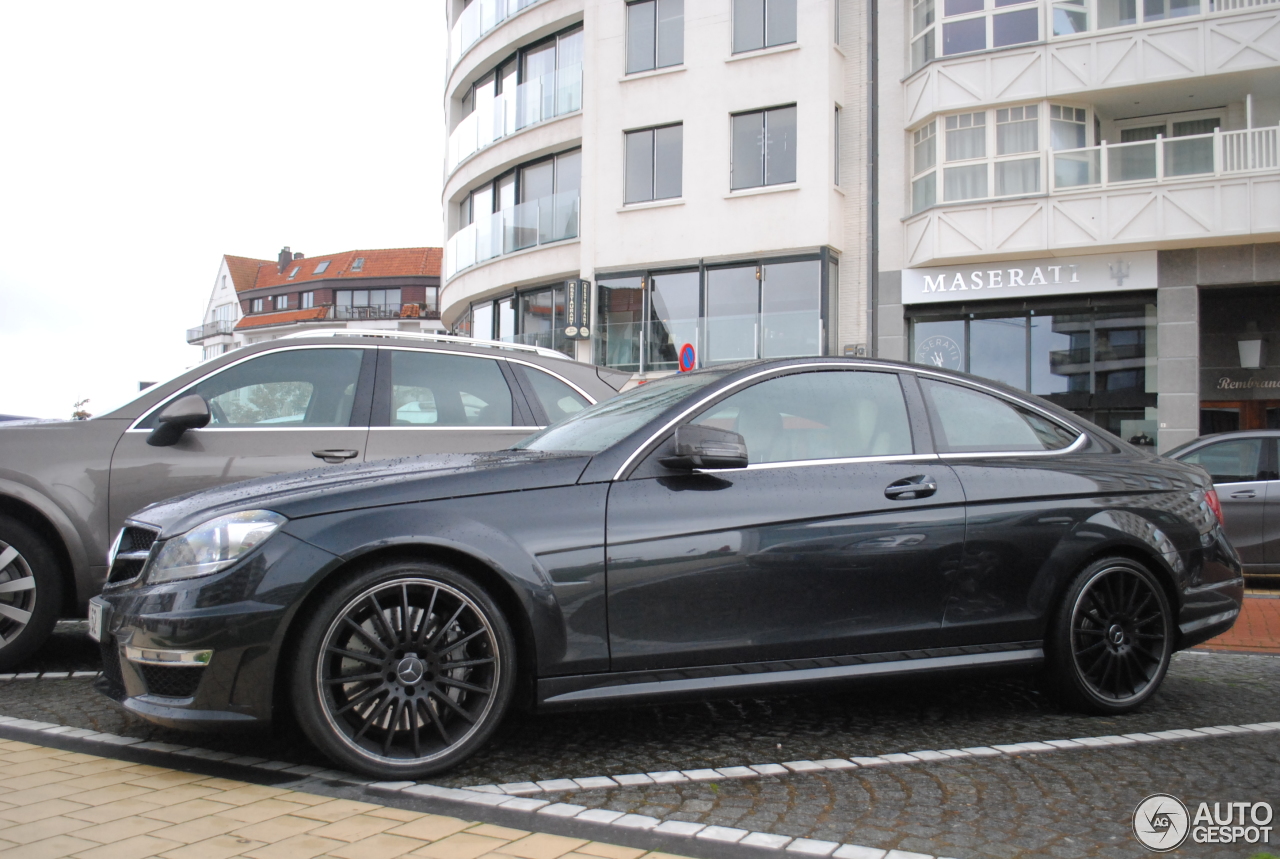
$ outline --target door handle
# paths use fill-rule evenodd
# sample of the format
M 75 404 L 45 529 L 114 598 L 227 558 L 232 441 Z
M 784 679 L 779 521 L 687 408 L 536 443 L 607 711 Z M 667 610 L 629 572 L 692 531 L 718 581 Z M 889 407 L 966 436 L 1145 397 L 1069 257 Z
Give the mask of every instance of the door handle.
M 316 450 L 312 451 L 312 455 L 323 460 L 325 463 L 336 464 L 355 457 L 359 454 L 359 450 L 327 449 L 325 450 Z
M 936 482 L 931 476 L 919 475 L 894 481 L 883 491 L 886 497 L 893 500 L 906 500 L 929 497 L 935 493 L 938 487 Z
M 1253 490 L 1241 490 L 1231 494 L 1229 498 L 1236 499 L 1248 499 L 1256 497 L 1256 492 Z

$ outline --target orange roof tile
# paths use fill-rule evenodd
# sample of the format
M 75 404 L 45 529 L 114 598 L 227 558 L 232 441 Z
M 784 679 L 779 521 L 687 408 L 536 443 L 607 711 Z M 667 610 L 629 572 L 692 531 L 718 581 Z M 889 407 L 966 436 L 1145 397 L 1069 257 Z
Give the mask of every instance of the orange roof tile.
M 287 265 L 283 274 L 279 273 L 277 262 L 260 262 L 251 286 L 243 288 L 259 289 L 341 277 L 357 278 L 412 276 L 439 276 L 442 262 L 442 249 L 437 247 L 355 250 L 294 260 Z M 314 269 L 326 260 L 330 263 L 324 272 L 316 274 Z M 352 270 L 355 259 L 363 257 L 363 267 L 357 271 Z M 292 279 L 287 276 L 295 267 L 299 270 Z M 243 290 L 237 280 L 237 291 Z
M 236 330 L 254 328 L 300 321 L 317 320 L 326 318 L 328 311 L 327 307 L 303 309 L 245 316 L 235 326 Z
M 235 291 L 239 292 L 254 288 L 254 284 L 261 266 L 275 264 L 269 261 L 230 255 L 223 256 L 232 279 Z

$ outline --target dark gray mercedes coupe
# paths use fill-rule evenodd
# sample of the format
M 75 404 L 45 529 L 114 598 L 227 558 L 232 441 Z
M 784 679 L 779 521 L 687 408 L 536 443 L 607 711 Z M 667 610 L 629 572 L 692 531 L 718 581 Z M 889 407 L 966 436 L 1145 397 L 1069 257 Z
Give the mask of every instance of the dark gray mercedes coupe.
M 103 595 L 92 602 L 92 632 L 103 645 L 103 691 L 136 715 L 171 726 L 212 727 L 266 723 L 288 705 L 311 740 L 343 767 L 390 779 L 421 777 L 450 767 L 476 751 L 514 704 L 546 710 L 669 697 L 757 694 L 821 681 L 1045 664 L 1068 705 L 1097 713 L 1125 713 L 1152 698 L 1175 652 L 1227 630 L 1240 610 L 1244 580 L 1207 473 L 1128 444 L 1048 403 L 974 377 L 893 362 L 809 357 L 726 366 L 663 378 L 592 406 L 502 452 L 420 457 L 322 469 L 208 490 L 145 508 L 126 521 Z

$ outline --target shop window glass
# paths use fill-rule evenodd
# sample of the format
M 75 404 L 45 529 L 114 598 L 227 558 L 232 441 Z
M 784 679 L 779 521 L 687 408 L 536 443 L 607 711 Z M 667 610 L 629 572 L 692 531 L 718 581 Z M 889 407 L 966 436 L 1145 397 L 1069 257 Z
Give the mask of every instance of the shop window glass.
M 1257 480 L 1262 449 L 1263 439 L 1242 439 L 1208 445 L 1180 458 L 1181 461 L 1202 466 L 1207 470 L 1215 483 L 1247 482 Z
M 731 430 L 744 436 L 750 464 L 873 456 L 910 455 L 913 451 L 910 428 L 900 383 L 896 374 L 852 371 L 796 373 L 760 382 L 723 400 L 694 420 L 697 424 Z
M 473 306 L 472 317 L 473 337 L 488 340 L 494 338 L 494 324 L 493 303 L 487 302 Z
M 1027 322 L 1026 317 L 1020 316 L 1005 318 L 975 319 L 970 322 L 970 339 L 969 372 L 1017 387 L 1025 389 L 1026 381 Z
M 1031 393 L 1042 396 L 1072 392 L 1089 393 L 1090 367 L 1092 359 L 1091 340 L 1091 319 L 1089 315 L 1035 315 L 1030 317 L 1031 339 Z
M 710 269 L 707 273 L 707 364 L 729 361 L 753 359 L 757 357 L 757 333 L 759 306 L 759 285 L 756 266 Z
M 936 441 L 941 450 L 949 452 L 986 452 L 1056 450 L 1070 446 L 1077 434 L 1035 413 L 993 396 L 965 387 L 922 378 L 920 382 L 928 398 Z
M 760 343 L 762 359 L 821 354 L 821 263 L 817 260 L 768 264 L 762 266 L 761 294 Z
M 640 369 L 641 330 L 643 322 L 643 282 L 641 277 L 599 279 L 597 303 L 597 350 L 597 362 L 605 366 L 637 373 Z
M 512 399 L 510 389 L 496 361 L 491 359 L 419 351 L 393 350 L 392 355 L 392 410 L 391 421 L 393 425 L 470 426 L 500 427 L 512 425 Z
M 912 325 L 913 345 L 913 359 L 915 363 L 937 368 L 961 371 L 966 369 L 965 321 L 961 320 L 944 320 L 942 321 L 917 321 Z
M 678 368 L 678 351 L 684 343 L 696 344 L 698 323 L 699 272 L 683 272 L 654 274 L 649 277 L 649 312 L 648 329 L 645 335 L 647 345 L 646 370 L 669 370 Z

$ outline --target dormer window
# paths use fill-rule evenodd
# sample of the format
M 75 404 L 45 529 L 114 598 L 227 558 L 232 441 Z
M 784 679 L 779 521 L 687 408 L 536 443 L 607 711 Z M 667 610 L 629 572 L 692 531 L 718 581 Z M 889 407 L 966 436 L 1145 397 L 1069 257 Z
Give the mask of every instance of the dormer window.
M 360 257 L 355 259 L 351 267 L 351 271 L 358 271 L 362 270 L 365 260 L 366 259 L 362 257 Z
M 295 266 L 290 272 L 287 279 L 293 279 L 298 273 L 300 269 L 300 266 Z
M 274 297 L 274 305 L 276 310 L 284 310 L 288 309 L 288 295 L 279 295 Z
M 251 300 L 251 313 L 259 313 L 263 312 L 264 306 L 264 299 L 260 298 L 256 298 Z
M 325 272 L 330 265 L 330 261 L 325 261 L 318 264 L 314 270 L 312 274 L 320 274 Z

